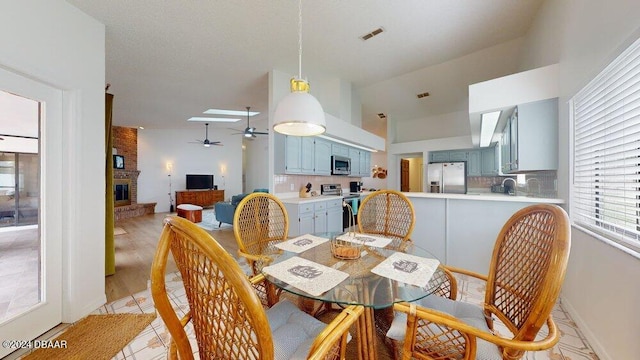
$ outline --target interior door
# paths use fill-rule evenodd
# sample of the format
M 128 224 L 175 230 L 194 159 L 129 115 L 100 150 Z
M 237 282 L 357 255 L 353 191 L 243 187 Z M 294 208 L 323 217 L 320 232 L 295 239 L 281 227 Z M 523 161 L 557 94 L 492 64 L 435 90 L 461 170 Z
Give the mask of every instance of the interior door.
M 403 159 L 401 159 L 401 191 L 404 192 L 409 192 L 410 190 L 410 169 L 409 171 L 410 165 L 409 160 Z
M 0 181 L 4 190 L 3 196 L 11 197 L 16 210 L 13 226 L 4 226 L 0 232 L 0 242 L 4 241 L 0 258 L 0 277 L 4 285 L 0 288 L 0 292 L 4 297 L 9 290 L 14 292 L 16 306 L 0 319 L 0 338 L 4 340 L 32 340 L 60 323 L 62 314 L 62 185 L 62 91 L 0 68 L 0 133 L 3 139 L 0 143 L 1 161 L 5 168 L 0 169 Z M 15 350 L 15 346 L 0 346 L 0 358 Z

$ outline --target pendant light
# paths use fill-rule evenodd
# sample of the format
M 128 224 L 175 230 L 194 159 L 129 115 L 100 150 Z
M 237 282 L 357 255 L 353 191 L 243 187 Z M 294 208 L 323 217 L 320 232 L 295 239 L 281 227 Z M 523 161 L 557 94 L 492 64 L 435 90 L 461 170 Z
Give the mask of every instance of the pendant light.
M 290 83 L 291 89 L 291 93 L 284 97 L 278 104 L 274 113 L 274 123 L 273 127 L 275 131 L 286 135 L 303 136 L 312 136 L 324 133 L 326 129 L 326 122 L 323 109 L 318 100 L 309 93 L 309 84 L 306 80 L 302 79 L 302 0 L 299 0 L 299 28 L 298 55 L 299 59 L 298 77 L 291 79 Z

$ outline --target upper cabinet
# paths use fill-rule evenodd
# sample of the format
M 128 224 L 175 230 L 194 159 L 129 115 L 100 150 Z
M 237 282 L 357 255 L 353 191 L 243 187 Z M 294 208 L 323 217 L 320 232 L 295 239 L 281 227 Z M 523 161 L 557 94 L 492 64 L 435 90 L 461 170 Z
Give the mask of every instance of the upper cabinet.
M 519 173 L 544 170 L 557 170 L 558 166 L 558 99 L 555 98 L 518 105 L 510 115 L 502 133 L 502 138 L 500 142 L 502 159 L 502 173 Z
M 340 144 L 318 137 L 303 137 L 274 134 L 274 169 L 276 174 L 317 175 L 331 176 L 331 155 L 337 155 L 351 158 L 351 176 L 358 177 L 363 177 L 370 176 L 370 170 L 371 154 L 367 151 Z
M 515 106 L 559 97 L 559 68 L 558 64 L 551 65 L 469 85 L 469 115 L 472 145 L 479 146 L 480 139 L 481 117 L 483 113 L 501 111 L 499 122 L 492 141 L 499 141 L 499 136 Z

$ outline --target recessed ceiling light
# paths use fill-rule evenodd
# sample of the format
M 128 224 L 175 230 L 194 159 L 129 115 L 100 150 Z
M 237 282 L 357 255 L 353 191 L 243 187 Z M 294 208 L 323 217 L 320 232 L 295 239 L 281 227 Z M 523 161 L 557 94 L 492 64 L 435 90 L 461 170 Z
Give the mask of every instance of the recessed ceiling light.
M 238 116 L 246 116 L 248 111 L 244 110 L 240 111 L 238 110 L 234 110 L 214 109 L 209 109 L 202 113 L 212 115 Z M 255 112 L 248 112 L 249 116 L 254 116 L 261 113 L 257 112 L 253 111 Z
M 144 127 L 142 126 L 137 127 L 141 130 L 144 130 Z
M 237 118 L 224 118 L 204 117 L 192 117 L 187 120 L 187 121 L 206 122 L 236 122 L 242 119 Z

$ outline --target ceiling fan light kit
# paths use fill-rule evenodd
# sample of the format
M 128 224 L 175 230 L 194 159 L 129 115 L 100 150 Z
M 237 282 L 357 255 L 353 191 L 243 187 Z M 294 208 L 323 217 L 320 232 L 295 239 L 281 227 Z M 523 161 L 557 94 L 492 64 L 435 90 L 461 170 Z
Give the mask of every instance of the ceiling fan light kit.
M 326 122 L 323 109 L 318 100 L 309 93 L 309 85 L 307 81 L 302 79 L 302 1 L 299 0 L 299 33 L 299 47 L 298 51 L 299 59 L 299 69 L 298 78 L 291 78 L 291 93 L 284 97 L 278 104 L 274 113 L 274 123 L 273 127 L 275 131 L 286 135 L 303 136 L 312 136 L 324 133 L 326 129 Z

